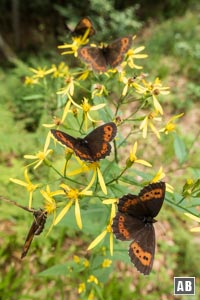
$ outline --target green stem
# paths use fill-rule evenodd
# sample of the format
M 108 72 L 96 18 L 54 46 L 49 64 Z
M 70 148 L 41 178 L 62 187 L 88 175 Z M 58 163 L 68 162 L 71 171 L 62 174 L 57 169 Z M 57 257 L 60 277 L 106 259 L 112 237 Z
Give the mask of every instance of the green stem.
M 121 176 L 125 173 L 128 168 L 129 167 L 125 167 L 125 168 L 117 177 L 106 183 L 106 185 L 108 185 L 112 183 L 113 182 L 118 181 Z

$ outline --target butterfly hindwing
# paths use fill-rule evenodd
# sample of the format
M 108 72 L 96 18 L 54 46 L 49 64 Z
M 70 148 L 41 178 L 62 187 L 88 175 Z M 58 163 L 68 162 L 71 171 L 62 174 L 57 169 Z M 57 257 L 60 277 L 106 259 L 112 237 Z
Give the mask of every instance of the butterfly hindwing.
M 131 259 L 131 261 L 139 271 L 145 275 L 149 274 L 152 268 L 154 259 L 155 249 L 155 232 L 154 228 L 152 224 L 148 224 L 139 231 L 138 232 L 134 239 L 134 241 L 130 244 L 129 249 L 129 255 Z
M 95 47 L 86 46 L 84 47 L 79 49 L 78 52 L 79 57 L 85 62 L 91 65 L 92 69 L 96 70 L 98 72 L 105 72 L 107 69 L 107 64 L 105 56 L 103 55 L 103 51 L 101 48 Z
M 138 232 L 144 228 L 144 223 L 138 219 L 123 213 L 119 212 L 118 211 L 115 217 L 114 217 L 112 225 L 113 231 L 117 239 L 124 241 L 132 240 L 135 239 L 136 236 Z

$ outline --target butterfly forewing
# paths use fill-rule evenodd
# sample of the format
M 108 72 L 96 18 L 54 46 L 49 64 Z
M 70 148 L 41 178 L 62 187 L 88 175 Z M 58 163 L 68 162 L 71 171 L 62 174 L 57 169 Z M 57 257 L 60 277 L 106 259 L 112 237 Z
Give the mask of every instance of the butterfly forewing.
M 127 37 L 120 38 L 111 43 L 107 48 L 106 55 L 107 64 L 113 68 L 119 65 L 123 60 L 124 54 L 128 51 L 132 44 L 132 36 L 125 36 Z
M 165 194 L 166 186 L 164 182 L 156 182 L 158 183 L 154 183 L 150 184 L 142 189 L 139 194 L 139 197 L 141 201 L 144 205 L 145 207 L 148 211 L 148 215 L 152 217 L 155 217 L 159 212 L 162 206 L 165 196 Z
M 93 26 L 92 21 L 87 17 L 85 17 L 81 19 L 78 23 L 75 28 L 72 32 L 72 35 L 75 36 L 83 36 L 88 28 L 89 30 L 88 37 L 93 36 L 95 34 L 95 30 Z
M 65 146 L 70 148 L 70 149 L 74 150 L 74 147 L 77 141 L 77 139 L 66 133 L 62 131 L 54 129 L 51 129 L 51 132 L 56 139 L 57 140 Z

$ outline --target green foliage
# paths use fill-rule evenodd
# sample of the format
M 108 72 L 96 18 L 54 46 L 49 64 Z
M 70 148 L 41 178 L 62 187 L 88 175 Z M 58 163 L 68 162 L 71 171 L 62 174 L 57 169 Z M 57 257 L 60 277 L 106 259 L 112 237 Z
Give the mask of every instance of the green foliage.
M 125 83 L 119 80 L 118 73 L 98 74 L 91 73 L 83 82 L 75 75 L 83 69 L 71 67 L 68 80 L 72 74 L 75 79 L 75 95 L 55 94 L 59 89 L 68 85 L 69 81 L 65 81 L 63 77 L 55 79 L 51 75 L 44 75 L 36 85 L 24 87 L 18 79 L 23 75 L 31 75 L 18 65 L 15 69 L 15 74 L 8 72 L 8 80 L 3 79 L 1 86 L 5 103 L 0 105 L 1 119 L 1 159 L 2 163 L 1 194 L 6 195 L 26 205 L 29 192 L 22 187 L 8 182 L 9 177 L 24 179 L 22 166 L 27 165 L 27 161 L 21 160 L 24 154 L 36 154 L 44 149 L 45 135 L 49 132 L 48 128 L 42 128 L 41 124 L 48 123 L 55 127 L 60 124 L 60 128 L 73 136 L 83 136 L 92 130 L 92 124 L 77 105 L 70 105 L 71 110 L 63 122 L 57 123 L 50 119 L 54 116 L 60 121 L 67 102 L 72 96 L 75 104 L 82 104 L 83 95 L 87 97 L 92 107 L 101 103 L 109 104 L 100 110 L 90 112 L 93 119 L 106 121 L 115 120 L 119 122 L 117 139 L 114 143 L 111 156 L 100 162 L 100 170 L 107 188 L 107 196 L 104 192 L 97 176 L 92 186 L 93 195 L 80 196 L 79 203 L 83 227 L 81 231 L 77 223 L 77 213 L 73 204 L 63 219 L 55 226 L 48 236 L 42 235 L 34 239 L 29 257 L 19 263 L 18 259 L 27 230 L 25 223 L 30 224 L 32 220 L 31 214 L 20 213 L 18 208 L 1 204 L 3 223 L 9 220 L 10 228 L 15 228 L 16 232 L 4 235 L 1 249 L 0 262 L 3 272 L 0 279 L 0 292 L 6 299 L 52 299 L 56 297 L 60 299 L 88 299 L 94 295 L 95 299 L 117 299 L 119 295 L 123 299 L 160 299 L 173 294 L 173 276 L 199 276 L 198 259 L 199 245 L 193 241 L 193 236 L 189 231 L 184 212 L 198 216 L 200 179 L 200 172 L 195 141 L 199 131 L 191 132 L 182 128 L 184 121 L 183 117 L 177 120 L 178 125 L 173 121 L 168 122 L 175 125 L 176 133 L 167 132 L 166 123 L 169 119 L 169 107 L 173 112 L 173 106 L 169 97 L 157 95 L 167 117 L 159 115 L 162 121 L 157 120 L 153 114 L 147 121 L 152 123 L 158 131 L 164 127 L 165 131 L 160 131 L 161 139 L 158 139 L 154 131 L 148 127 L 147 138 L 142 137 L 141 123 L 155 107 L 151 99 L 151 90 L 140 98 L 133 85 L 128 86 L 128 94 L 122 94 Z M 158 175 L 158 170 L 162 164 L 168 182 L 175 187 L 175 192 L 166 194 L 165 204 L 158 217 L 159 223 L 169 226 L 163 235 L 159 236 L 155 268 L 149 277 L 139 276 L 130 262 L 127 252 L 129 243 L 114 241 L 114 255 L 110 256 L 109 232 L 90 252 L 86 250 L 91 241 L 105 230 L 110 221 L 112 204 L 106 204 L 102 201 L 112 198 L 118 198 L 129 192 L 137 193 L 142 185 L 146 184 Z M 34 192 L 34 207 L 44 206 L 45 198 L 40 190 L 46 191 L 46 185 L 50 186 L 52 191 L 60 190 L 60 184 L 64 183 L 72 189 L 84 189 L 93 176 L 92 170 L 72 176 L 64 172 L 73 171 L 83 165 L 73 156 L 69 158 L 63 148 L 52 140 L 48 147 L 55 151 L 44 158 L 39 168 L 33 169 L 34 165 L 29 168 L 29 177 L 34 184 L 41 183 L 41 187 Z M 130 147 L 138 140 L 137 158 L 149 161 L 153 165 L 152 169 L 137 165 L 137 160 L 130 164 Z M 61 194 L 52 197 L 57 203 L 57 217 L 69 200 L 65 195 Z M 164 44 L 169 52 L 176 56 L 177 64 L 181 62 L 180 50 L 183 45 L 168 45 L 166 40 Z M 106 93 L 92 97 L 96 83 L 106 88 Z M 172 73 L 167 67 L 157 64 L 154 73 L 158 68 L 164 77 Z M 46 233 L 53 222 L 53 216 L 49 216 L 46 226 Z M 78 294 L 81 282 L 86 285 L 86 290 Z M 112 261 L 112 265 L 101 267 L 105 259 Z M 85 130 L 83 125 L 87 118 L 91 130 Z M 136 82 L 141 85 L 139 70 L 137 71 Z M 147 78 L 148 87 L 156 86 L 155 81 L 150 83 Z M 12 95 L 12 90 L 16 90 L 17 100 Z M 157 55 L 162 55 L 160 48 L 156 48 Z M 110 4 L 106 4 L 104 9 L 109 11 Z M 131 20 L 127 20 L 123 31 L 127 27 Z M 128 17 L 127 10 L 121 18 Z M 194 101 L 187 107 L 193 109 Z M 36 132 L 30 134 L 23 128 Z M 190 69 L 193 60 L 189 60 L 188 64 Z M 127 77 L 132 73 L 131 69 L 127 71 Z M 114 11 L 111 24 L 116 18 Z M 178 113 L 183 112 L 177 104 Z M 52 63 L 43 63 L 50 68 Z M 91 275 L 98 279 L 98 283 L 95 282 Z M 10 288 L 10 281 L 15 283 Z M 33 67 L 37 68 L 38 63 Z

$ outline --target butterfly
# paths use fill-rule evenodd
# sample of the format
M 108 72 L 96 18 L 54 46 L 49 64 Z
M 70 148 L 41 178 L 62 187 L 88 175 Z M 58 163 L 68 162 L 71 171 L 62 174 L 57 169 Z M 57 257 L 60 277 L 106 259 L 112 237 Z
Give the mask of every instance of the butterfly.
M 133 240 L 129 246 L 129 254 L 131 261 L 135 266 L 137 270 L 145 275 L 149 274 L 152 268 L 154 259 L 155 247 L 155 232 L 153 224 L 157 220 L 153 219 L 155 218 L 159 212 L 162 206 L 165 196 L 165 191 L 166 187 L 164 182 L 159 182 L 150 184 L 142 189 L 138 195 L 127 194 L 120 198 L 118 204 L 118 211 L 116 215 L 113 219 L 112 228 L 113 232 L 117 239 L 124 241 Z
M 125 36 L 114 41 L 110 44 L 107 46 L 103 46 L 102 48 L 98 47 L 86 46 L 83 47 L 78 50 L 78 55 L 80 59 L 89 64 L 90 64 L 93 69 L 98 72 L 106 72 L 107 68 L 109 67 L 114 68 L 118 66 L 123 60 L 124 54 L 128 51 L 132 44 L 132 36 Z
M 111 151 L 111 145 L 108 143 L 113 140 L 116 135 L 117 131 L 117 127 L 114 122 L 110 122 L 96 128 L 84 138 L 75 138 L 68 134 L 59 130 L 52 129 L 51 132 L 56 139 L 64 145 L 72 149 L 79 158 L 86 161 L 92 162 L 97 161 L 109 155 Z
M 71 32 L 72 36 L 78 37 L 79 36 L 84 36 L 85 33 L 88 28 L 89 30 L 88 37 L 90 37 L 94 35 L 95 35 L 96 32 L 94 28 L 91 20 L 87 17 L 83 17 L 78 23 L 74 29 L 75 30 L 71 30 L 68 28 Z
M 7 202 L 11 203 L 29 212 L 33 213 L 34 219 L 34 220 L 30 228 L 25 241 L 22 251 L 21 258 L 24 258 L 27 254 L 30 247 L 33 239 L 35 235 L 40 235 L 44 228 L 46 222 L 47 216 L 47 212 L 42 209 L 34 210 L 36 209 L 31 209 L 27 207 L 21 205 L 14 201 L 7 199 L 3 197 L 0 197 L 2 199 Z

